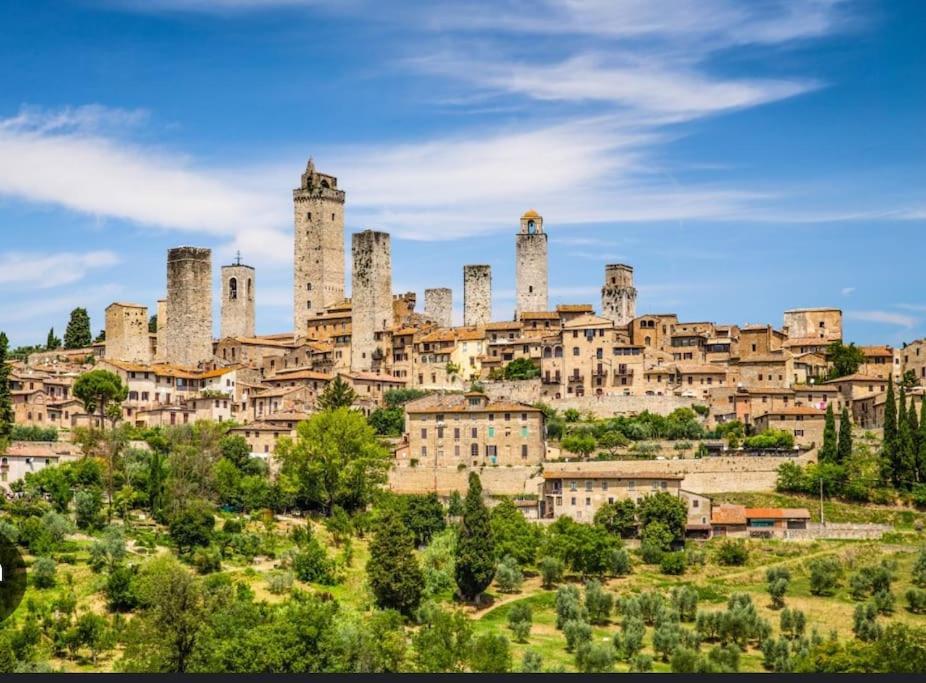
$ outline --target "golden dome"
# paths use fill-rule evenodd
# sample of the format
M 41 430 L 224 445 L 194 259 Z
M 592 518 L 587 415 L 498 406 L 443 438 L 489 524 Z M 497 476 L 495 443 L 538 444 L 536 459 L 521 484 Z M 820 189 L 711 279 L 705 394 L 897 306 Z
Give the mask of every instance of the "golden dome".
M 541 218 L 540 214 L 534 209 L 530 209 L 521 216 L 522 220 L 527 219 L 532 219 Z

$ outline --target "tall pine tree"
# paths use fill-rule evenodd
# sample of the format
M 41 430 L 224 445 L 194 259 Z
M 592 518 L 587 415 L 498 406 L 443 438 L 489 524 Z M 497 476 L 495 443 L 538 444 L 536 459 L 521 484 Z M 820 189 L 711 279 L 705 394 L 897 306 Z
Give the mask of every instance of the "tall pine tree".
M 7 362 L 7 356 L 9 343 L 6 334 L 0 331 L 0 440 L 8 440 L 11 434 L 15 418 L 12 402 L 10 379 L 10 367 Z
M 92 336 L 90 326 L 90 319 L 86 309 L 82 308 L 76 308 L 71 312 L 70 317 L 64 336 L 64 347 L 67 349 L 73 349 L 89 347 L 92 342 Z
M 886 396 L 884 415 L 882 450 L 883 461 L 885 466 L 885 478 L 896 486 L 900 470 L 899 454 L 897 447 L 897 407 L 892 376 L 889 375 Z
M 840 420 L 838 441 L 837 454 L 837 460 L 840 464 L 844 464 L 851 456 L 852 452 L 852 425 L 848 407 L 844 405 L 842 411 Z
M 394 609 L 407 616 L 411 615 L 420 605 L 424 577 L 414 553 L 414 543 L 411 534 L 404 524 L 398 511 L 390 510 L 384 516 L 377 528 L 370 546 L 370 557 L 366 566 L 369 583 L 377 604 L 382 609 Z
M 822 462 L 834 462 L 837 457 L 837 434 L 832 401 L 827 406 L 823 436 L 823 442 L 819 454 L 819 460 Z
M 482 499 L 482 488 L 480 479 L 474 471 L 469 474 L 469 486 L 464 503 L 463 515 L 458 534 L 455 557 L 455 579 L 461 596 L 468 601 L 473 601 L 490 585 L 495 573 L 494 544 L 488 512 Z

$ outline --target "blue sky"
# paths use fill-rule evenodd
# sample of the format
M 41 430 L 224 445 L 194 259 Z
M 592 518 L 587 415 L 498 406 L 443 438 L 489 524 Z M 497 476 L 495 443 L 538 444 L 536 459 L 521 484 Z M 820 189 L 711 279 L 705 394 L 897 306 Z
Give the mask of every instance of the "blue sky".
M 34 0 L 0 6 L 0 323 L 15 344 L 42 343 L 49 326 L 62 331 L 70 308 L 86 305 L 98 330 L 107 303 L 127 299 L 152 306 L 165 291 L 165 250 L 184 243 L 214 248 L 216 271 L 238 251 L 257 268 L 258 332 L 291 329 L 292 193 L 309 155 L 347 191 L 347 233 L 371 227 L 392 233 L 395 291 L 452 286 L 457 310 L 462 306 L 462 265 L 474 262 L 492 263 L 497 319 L 513 314 L 514 234 L 522 211 L 536 207 L 550 236 L 551 303 L 598 303 L 605 262 L 628 262 L 637 270 L 638 312 L 677 312 L 682 319 L 781 324 L 783 309 L 800 306 L 839 306 L 846 312 L 846 337 L 857 342 L 898 344 L 926 335 L 926 288 L 921 277 L 926 240 L 926 95 L 922 39 L 926 2 L 848 0 L 765 1 L 702 0 L 494 0 L 406 2 L 292 0 Z

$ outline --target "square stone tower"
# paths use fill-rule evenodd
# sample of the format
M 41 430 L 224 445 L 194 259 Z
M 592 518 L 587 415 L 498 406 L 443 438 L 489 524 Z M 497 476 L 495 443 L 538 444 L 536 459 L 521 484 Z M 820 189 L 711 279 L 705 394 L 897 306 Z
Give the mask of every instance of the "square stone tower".
M 491 322 L 492 308 L 492 294 L 491 265 L 465 265 L 463 269 L 464 289 L 464 326 L 480 326 Z
M 344 211 L 345 193 L 337 188 L 337 178 L 316 172 L 314 164 L 310 158 L 299 187 L 293 190 L 295 230 L 294 235 L 294 321 L 296 335 L 305 335 L 307 321 L 318 312 L 343 300 L 344 296 L 345 263 L 344 242 Z
M 184 246 L 168 250 L 167 264 L 167 318 L 164 360 L 169 363 L 192 368 L 211 360 L 213 356 L 212 280 L 211 249 Z
M 443 328 L 448 328 L 452 326 L 452 290 L 449 288 L 433 288 L 429 289 L 425 289 L 425 315 L 430 318 L 439 326 Z
M 221 268 L 222 288 L 221 311 L 221 338 L 236 337 L 253 337 L 255 333 L 255 269 L 250 266 L 241 264 L 239 255 L 236 264 L 225 266 Z
M 392 327 L 394 315 L 392 289 L 391 248 L 389 233 L 366 230 L 352 235 L 352 264 L 351 371 L 371 371 L 375 361 L 381 360 L 382 352 L 381 345 L 375 338 L 376 334 Z
M 154 360 L 158 362 L 164 362 L 166 357 L 166 348 L 167 344 L 166 340 L 167 328 L 167 299 L 159 299 L 157 303 L 157 320 L 156 343 L 156 350 Z
M 105 359 L 141 363 L 148 363 L 151 359 L 148 325 L 148 308 L 142 305 L 127 303 L 114 303 L 106 308 L 105 317 L 106 340 L 105 345 Z
M 636 315 L 635 303 L 637 295 L 637 291 L 634 286 L 632 266 L 622 264 L 610 264 L 605 266 L 605 280 L 602 293 L 601 315 L 615 322 L 616 325 L 621 326 L 628 324 Z
M 521 216 L 520 230 L 516 237 L 516 305 L 515 318 L 518 319 L 522 311 L 545 311 L 548 307 L 548 252 L 547 235 L 543 230 L 543 218 L 532 208 Z

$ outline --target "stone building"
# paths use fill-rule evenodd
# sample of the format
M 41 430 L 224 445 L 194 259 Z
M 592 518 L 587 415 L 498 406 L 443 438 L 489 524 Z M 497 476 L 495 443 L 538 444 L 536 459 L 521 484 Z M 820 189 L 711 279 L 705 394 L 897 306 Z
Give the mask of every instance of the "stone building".
M 345 193 L 337 188 L 337 180 L 334 176 L 318 173 L 311 158 L 298 188 L 293 190 L 295 228 L 294 251 L 294 322 L 297 335 L 303 335 L 309 318 L 316 313 L 342 301 L 344 297 L 345 262 L 344 245 L 344 211 Z
M 392 328 L 394 315 L 392 289 L 391 249 L 389 233 L 366 230 L 352 235 L 352 270 L 351 359 L 350 368 L 354 371 L 371 371 L 375 361 L 382 358 L 383 350 L 376 344 L 376 333 Z
M 168 250 L 167 279 L 167 318 L 164 360 L 169 363 L 182 366 L 193 367 L 213 359 L 212 318 L 212 280 L 211 249 L 191 247 L 179 247 Z
M 492 308 L 492 292 L 491 265 L 465 265 L 463 270 L 464 286 L 464 326 L 480 326 L 491 322 Z
M 435 394 L 409 402 L 406 406 L 406 435 L 409 457 L 418 461 L 419 466 L 484 466 L 533 465 L 543 462 L 546 456 L 543 412 L 531 405 L 510 401 L 491 401 L 484 393 L 470 392 L 465 394 Z
M 548 252 L 547 235 L 543 230 L 543 218 L 532 208 L 521 217 L 520 230 L 516 237 L 516 262 L 515 266 L 516 288 L 516 304 L 515 319 L 518 319 L 521 313 L 527 311 L 545 311 L 548 307 Z
M 240 264 L 240 257 L 235 265 L 223 266 L 221 270 L 222 288 L 220 338 L 236 337 L 255 337 L 255 269 L 251 266 Z
M 636 303 L 637 291 L 634 286 L 632 266 L 623 264 L 610 264 L 605 266 L 605 281 L 602 291 L 601 315 L 613 321 L 617 326 L 624 326 L 631 322 L 636 316 Z
M 790 339 L 816 338 L 831 341 L 842 340 L 842 310 L 834 308 L 799 308 L 785 311 L 783 330 Z
M 167 328 L 167 298 L 157 300 L 157 318 L 156 341 L 154 360 L 158 362 L 165 362 L 165 357 L 167 344 L 166 340 Z
M 106 308 L 105 317 L 105 329 L 106 333 L 105 348 L 105 358 L 110 359 L 138 362 L 148 362 L 151 358 L 149 331 L 148 308 L 142 305 L 127 303 L 114 303 Z
M 452 327 L 452 290 L 449 288 L 431 288 L 425 290 L 425 315 L 435 322 L 440 327 Z

